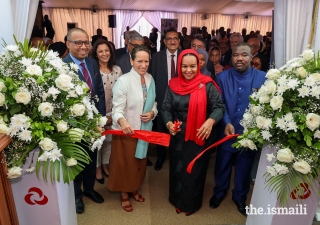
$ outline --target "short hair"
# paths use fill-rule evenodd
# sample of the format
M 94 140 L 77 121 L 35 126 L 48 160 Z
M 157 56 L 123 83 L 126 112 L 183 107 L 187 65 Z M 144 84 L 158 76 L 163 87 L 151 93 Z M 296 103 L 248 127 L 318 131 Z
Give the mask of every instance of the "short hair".
M 229 40 L 232 41 L 230 40 L 234 37 L 238 37 L 239 39 L 239 43 L 242 42 L 243 42 L 243 38 L 242 34 L 238 33 L 235 33 L 231 35 Z
M 213 40 L 210 40 L 209 44 L 210 46 L 210 42 L 215 42 L 217 45 L 218 47 L 219 43 L 216 39 L 211 39 Z
M 146 46 L 142 45 L 139 45 L 133 48 L 131 56 L 132 60 L 135 60 L 136 56 L 136 54 L 140 51 L 144 51 L 148 53 L 150 58 L 151 53 L 150 52 L 150 51 Z
M 102 30 L 103 29 L 99 28 L 95 31 L 97 31 L 101 30 L 102 32 Z
M 227 47 L 230 47 L 229 41 L 225 42 L 221 42 L 217 45 L 220 46 L 220 44 L 221 44 L 225 43 Z
M 134 34 L 130 35 L 129 39 L 129 43 L 133 42 L 131 41 L 134 40 L 142 41 L 140 40 L 144 41 L 144 39 L 140 34 L 136 32 L 137 33 L 132 33 Z
M 137 31 L 133 30 L 131 31 L 127 31 L 124 33 L 124 37 L 125 39 L 129 39 L 132 34 L 138 33 L 139 34 Z
M 67 34 L 67 40 L 69 41 L 71 38 L 71 36 L 73 32 L 78 32 L 76 31 L 81 32 L 87 35 L 88 36 L 87 32 L 84 30 L 80 28 L 73 28 L 69 30 Z
M 53 52 L 58 52 L 60 59 L 63 56 L 67 49 L 67 45 L 66 47 L 65 43 L 61 42 L 56 42 L 52 44 L 47 48 L 50 50 L 55 51 Z
M 164 36 L 166 38 L 167 33 L 171 32 L 175 32 L 178 36 L 178 34 L 177 30 L 176 30 L 172 28 L 168 30 L 167 30 Z
M 116 61 L 113 48 L 109 42 L 109 41 L 102 39 L 98 39 L 94 44 L 92 48 L 92 58 L 96 60 L 99 66 L 99 60 L 97 56 L 97 50 L 98 46 L 105 44 L 107 45 L 110 51 L 110 58 L 107 64 L 107 66 L 111 71 L 116 62 Z
M 206 45 L 205 40 L 201 37 L 195 37 L 194 39 L 193 37 L 192 43 L 194 40 L 198 40 L 202 42 L 204 47 L 206 47 Z
M 209 55 L 211 52 L 211 51 L 215 50 L 219 51 L 220 54 L 221 52 L 219 47 L 212 47 L 209 51 Z
M 233 47 L 232 51 L 234 51 L 234 49 L 238 48 L 236 47 L 247 46 L 250 50 L 250 54 L 252 54 L 252 50 L 250 45 L 245 42 L 241 42 L 237 44 Z

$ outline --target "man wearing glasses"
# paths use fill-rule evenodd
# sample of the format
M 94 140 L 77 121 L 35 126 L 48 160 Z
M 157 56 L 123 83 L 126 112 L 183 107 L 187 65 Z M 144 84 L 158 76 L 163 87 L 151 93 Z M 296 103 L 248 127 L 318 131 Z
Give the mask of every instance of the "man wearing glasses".
M 90 89 L 91 96 L 97 96 L 100 100 L 96 102 L 96 98 L 91 98 L 95 101 L 95 105 L 101 115 L 105 116 L 106 112 L 105 105 L 105 96 L 103 84 L 102 80 L 97 63 L 94 59 L 88 58 L 87 55 L 89 51 L 90 46 L 89 37 L 87 33 L 83 29 L 79 28 L 74 28 L 69 31 L 67 35 L 67 40 L 66 44 L 69 49 L 69 54 L 62 60 L 66 63 L 74 63 L 78 65 L 79 69 L 77 73 L 79 77 L 79 79 L 86 83 Z M 89 149 L 84 145 L 82 145 L 86 150 L 90 157 L 91 161 L 90 163 L 86 165 L 82 172 L 81 172 L 75 177 L 74 184 L 76 211 L 79 214 L 84 211 L 84 205 L 82 199 L 83 195 L 88 197 L 97 203 L 102 203 L 104 200 L 102 196 L 93 189 L 95 181 L 96 166 L 97 154 L 97 150 L 93 151 Z M 83 184 L 83 192 L 81 187 Z
M 130 62 L 130 58 L 133 48 L 139 45 L 144 45 L 144 40 L 142 36 L 137 32 L 135 32 L 129 36 L 128 49 L 128 53 L 123 54 L 118 60 L 117 58 L 116 64 L 120 67 L 123 74 L 130 72 L 130 71 L 132 67 Z
M 181 51 L 182 50 L 178 50 L 180 42 L 177 30 L 171 29 L 166 32 L 164 39 L 165 49 L 158 52 L 152 55 L 151 65 L 149 68 L 149 72 L 153 77 L 155 81 L 156 89 L 156 100 L 157 104 L 158 114 L 154 123 L 154 130 L 160 132 L 168 132 L 166 127 L 162 120 L 161 114 L 162 104 L 169 80 L 173 77 L 177 76 L 176 66 L 178 57 Z M 155 164 L 155 170 L 160 170 L 164 162 L 166 155 L 166 147 L 157 145 L 157 156 L 158 158 Z

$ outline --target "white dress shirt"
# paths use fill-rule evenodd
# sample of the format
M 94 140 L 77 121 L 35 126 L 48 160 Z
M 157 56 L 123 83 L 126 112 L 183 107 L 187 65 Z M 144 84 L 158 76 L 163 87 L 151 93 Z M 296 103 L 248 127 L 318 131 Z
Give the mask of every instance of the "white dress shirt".
M 177 49 L 173 54 L 168 51 L 168 49 L 166 50 L 167 60 L 168 76 L 168 83 L 171 78 L 171 61 L 172 57 L 170 56 L 174 54 L 175 70 L 176 72 L 177 60 Z

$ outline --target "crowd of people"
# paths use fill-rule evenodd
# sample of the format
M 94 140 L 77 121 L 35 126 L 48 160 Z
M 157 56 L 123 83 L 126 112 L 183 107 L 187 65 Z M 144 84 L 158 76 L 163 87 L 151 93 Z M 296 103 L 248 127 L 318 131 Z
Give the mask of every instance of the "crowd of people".
M 33 37 L 29 43 L 35 47 L 43 46 L 57 52 L 64 62 L 77 64 L 79 68 L 78 75 L 81 80 L 87 83 L 90 89 L 94 101 L 101 115 L 107 117 L 106 129 L 122 130 L 124 136 L 107 135 L 101 150 L 93 152 L 87 149 L 91 161 L 77 177 L 74 182 L 76 212 L 81 214 L 84 210 L 83 195 L 101 204 L 105 199 L 93 189 L 95 181 L 104 184 L 107 177 L 107 189 L 121 193 L 121 206 L 127 212 L 134 211 L 130 201 L 130 197 L 139 202 L 144 202 L 145 198 L 138 192 L 145 178 L 147 166 L 153 163 L 147 159 L 148 143 L 131 137 L 135 130 L 150 130 L 171 134 L 170 144 L 168 148 L 157 145 L 157 160 L 154 165 L 154 169 L 160 171 L 167 158 L 169 165 L 169 200 L 178 214 L 183 212 L 188 216 L 201 209 L 207 169 L 211 151 L 206 152 L 194 165 L 192 173 L 188 174 L 186 170 L 192 159 L 219 138 L 232 134 L 240 134 L 244 131 L 239 123 L 249 103 L 249 96 L 265 82 L 265 73 L 269 67 L 271 36 L 261 37 L 259 30 L 248 35 L 243 28 L 242 33 L 232 33 L 230 28 L 225 31 L 223 27 L 208 34 L 207 28 L 203 26 L 201 34 L 187 34 L 187 27 L 182 27 L 182 34 L 173 29 L 168 30 L 161 38 L 162 49 L 157 53 L 158 28 L 153 28 L 149 38 L 129 29 L 124 33 L 125 47 L 117 49 L 102 33 L 101 29 L 90 39 L 86 31 L 80 28 L 74 28 L 68 31 L 64 42 L 48 43 L 43 38 Z M 235 165 L 235 186 L 232 192 L 232 198 L 239 212 L 246 216 L 246 201 L 250 186 L 250 180 L 255 178 L 255 168 L 251 169 L 255 159 L 255 151 L 239 151 L 231 146 L 235 140 L 229 140 L 218 147 L 214 176 L 215 183 L 214 194 L 209 202 L 210 208 L 217 208 L 226 195 L 230 185 L 232 166 Z

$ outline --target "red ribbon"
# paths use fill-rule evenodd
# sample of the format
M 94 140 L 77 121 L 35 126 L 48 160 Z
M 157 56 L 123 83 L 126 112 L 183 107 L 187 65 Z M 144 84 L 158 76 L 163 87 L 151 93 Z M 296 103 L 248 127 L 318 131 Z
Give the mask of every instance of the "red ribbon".
M 135 138 L 140 139 L 147 142 L 151 143 L 168 147 L 170 142 L 170 135 L 165 133 L 156 132 L 144 130 L 134 130 L 134 134 L 132 135 L 128 135 L 124 134 L 122 130 L 107 130 L 101 134 L 104 135 L 110 134 L 114 135 L 129 136 Z
M 187 168 L 187 171 L 190 175 L 191 174 L 193 166 L 194 166 L 195 161 L 199 159 L 205 152 L 214 147 L 219 145 L 228 140 L 232 138 L 237 137 L 240 135 L 238 134 L 232 134 L 234 135 L 229 135 L 225 137 L 217 142 L 216 142 L 210 146 L 208 147 L 196 156 L 189 164 Z

